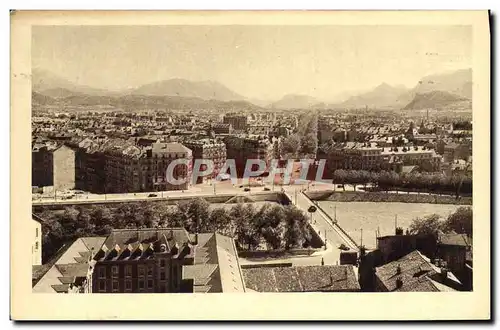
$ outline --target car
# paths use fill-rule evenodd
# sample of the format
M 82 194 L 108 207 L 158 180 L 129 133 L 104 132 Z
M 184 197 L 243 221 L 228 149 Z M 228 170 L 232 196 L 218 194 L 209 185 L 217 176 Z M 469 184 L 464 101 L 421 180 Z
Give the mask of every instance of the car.
M 251 189 L 247 187 L 245 188 L 244 189 L 245 192 L 249 192 L 250 190 Z
M 351 249 L 345 245 L 346 244 L 342 244 L 344 243 L 340 244 L 339 249 L 344 251 L 348 251 Z
M 243 185 L 240 185 L 239 188 L 243 188 Z
M 154 194 L 152 193 L 147 196 L 149 197 L 157 197 L 157 194 Z
M 266 187 L 264 187 L 264 191 L 270 191 L 270 188 Z
M 337 185 L 337 188 L 343 188 L 343 185 Z

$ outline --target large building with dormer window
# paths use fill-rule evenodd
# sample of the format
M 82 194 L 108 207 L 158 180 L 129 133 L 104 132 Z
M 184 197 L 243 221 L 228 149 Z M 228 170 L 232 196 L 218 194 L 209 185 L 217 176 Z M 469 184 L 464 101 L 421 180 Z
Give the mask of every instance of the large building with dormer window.
M 70 245 L 47 272 L 34 279 L 33 292 L 58 293 L 200 293 L 245 292 L 245 286 L 235 244 L 233 239 L 216 233 L 189 234 L 184 228 L 170 228 L 154 229 L 114 229 L 108 237 L 88 237 L 80 238 Z

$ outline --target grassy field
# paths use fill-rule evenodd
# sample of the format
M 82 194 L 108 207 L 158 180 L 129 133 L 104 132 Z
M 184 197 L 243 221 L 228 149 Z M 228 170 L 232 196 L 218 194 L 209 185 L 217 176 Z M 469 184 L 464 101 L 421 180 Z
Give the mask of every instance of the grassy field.
M 435 213 L 443 217 L 446 217 L 462 205 L 442 204 L 406 203 L 389 202 L 391 203 L 375 202 L 348 202 L 318 201 L 320 207 L 334 219 L 335 205 L 338 223 L 356 242 L 360 243 L 361 239 L 361 227 L 363 230 L 363 244 L 370 249 L 376 247 L 376 231 L 379 227 L 381 236 L 389 235 L 393 235 L 395 231 L 395 218 L 397 214 L 397 224 L 406 231 L 414 218 L 419 217 L 423 217 Z

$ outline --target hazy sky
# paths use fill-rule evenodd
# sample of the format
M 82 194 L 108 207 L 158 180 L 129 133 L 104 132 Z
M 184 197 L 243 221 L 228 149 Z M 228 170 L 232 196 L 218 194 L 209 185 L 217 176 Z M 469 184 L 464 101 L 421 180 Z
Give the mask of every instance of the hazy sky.
M 132 87 L 159 80 L 174 78 L 182 78 L 192 80 L 216 80 L 238 93 L 250 98 L 267 99 L 278 99 L 289 93 L 310 95 L 327 100 L 344 91 L 369 89 L 385 82 L 393 85 L 400 84 L 412 87 L 425 75 L 463 68 L 471 67 L 471 28 L 465 26 L 245 26 L 224 26 L 41 26 L 33 27 L 32 52 L 32 67 L 43 68 L 71 81 L 94 87 L 115 90 Z

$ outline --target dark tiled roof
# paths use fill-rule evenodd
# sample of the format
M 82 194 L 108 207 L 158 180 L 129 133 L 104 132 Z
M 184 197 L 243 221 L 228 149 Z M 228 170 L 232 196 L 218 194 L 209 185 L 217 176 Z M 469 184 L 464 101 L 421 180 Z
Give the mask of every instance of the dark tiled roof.
M 188 265 L 183 267 L 183 279 L 194 279 L 194 292 L 245 292 L 245 289 L 237 257 L 237 253 L 232 239 L 223 235 L 211 233 L 198 234 L 198 243 L 195 247 L 194 254 L 194 265 Z
M 360 290 L 352 265 L 343 265 L 339 266 L 310 266 L 288 267 L 273 267 L 251 268 L 243 269 L 244 278 L 247 288 L 260 292 L 300 292 L 337 291 L 355 291 Z
M 89 267 L 89 265 L 85 263 L 75 263 L 73 264 L 56 264 L 55 266 L 61 274 L 65 277 L 86 277 Z
M 183 245 L 189 242 L 189 236 L 187 232 L 184 228 L 166 228 L 164 229 L 125 229 L 113 230 L 105 240 L 100 250 L 93 259 L 100 260 L 117 260 L 123 258 L 132 259 L 147 258 L 152 255 L 149 253 L 155 251 L 160 251 L 161 245 L 165 244 L 169 252 L 176 246 L 179 253 L 182 249 Z
M 69 291 L 70 285 L 68 284 L 55 284 L 57 285 L 52 285 L 52 288 L 58 293 L 64 293 Z
M 89 257 L 91 253 L 90 251 L 94 250 L 95 251 L 99 250 L 103 243 L 104 243 L 105 239 L 104 237 L 82 237 L 81 239 L 82 241 L 86 246 L 89 250 L 84 252 L 80 252 L 81 257 Z
M 469 237 L 466 236 L 468 235 L 463 234 L 451 233 L 447 233 L 445 234 L 440 234 L 439 237 L 439 244 L 442 245 L 451 245 L 462 246 L 466 247 L 471 246 L 471 241 Z
M 438 267 L 432 264 L 429 259 L 425 258 L 419 251 L 415 250 L 401 258 L 380 267 L 376 268 L 376 276 L 388 291 L 397 291 L 412 292 L 416 291 L 420 292 L 437 291 L 442 291 L 433 284 L 432 280 L 437 278 L 440 275 L 441 271 Z M 398 288 L 398 280 L 402 280 L 402 285 Z M 450 272 L 448 276 L 452 276 Z
M 260 292 L 278 292 L 276 281 L 273 268 L 265 267 L 261 268 L 252 268 L 242 269 L 243 274 L 245 282 L 247 288 Z

